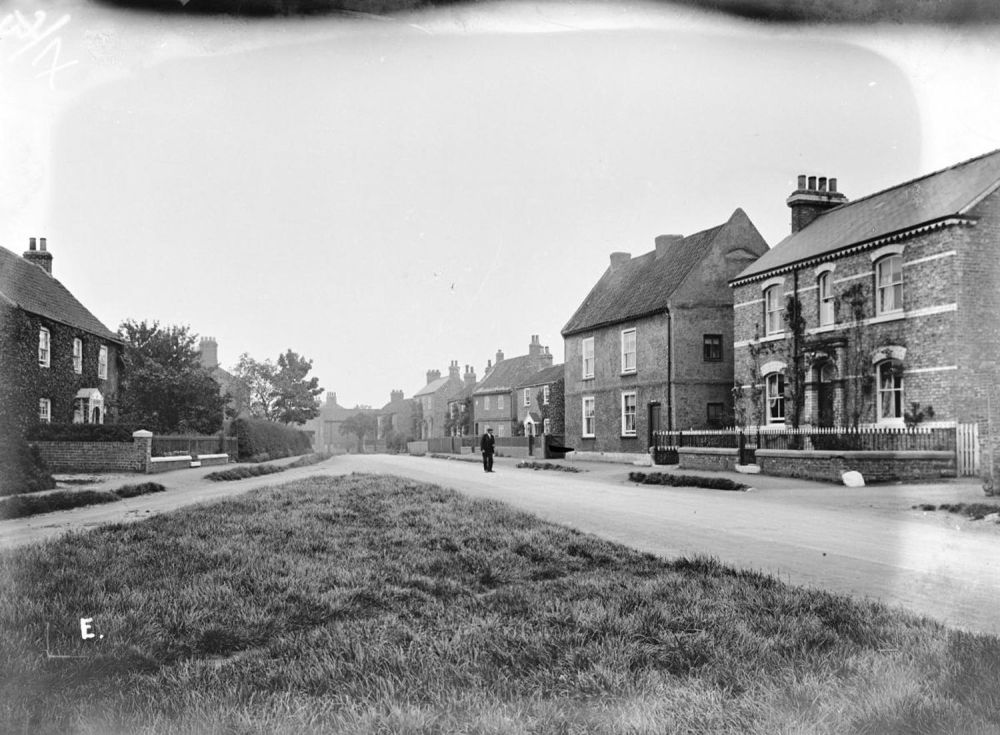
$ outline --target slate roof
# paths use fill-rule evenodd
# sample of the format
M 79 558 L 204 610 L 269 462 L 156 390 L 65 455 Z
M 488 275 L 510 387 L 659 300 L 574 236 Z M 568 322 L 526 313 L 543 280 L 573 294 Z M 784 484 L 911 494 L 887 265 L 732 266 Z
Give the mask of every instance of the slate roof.
M 450 377 L 441 377 L 427 384 L 413 395 L 417 397 L 425 395 L 431 395 L 435 393 L 443 387 L 449 382 Z
M 613 270 L 609 267 L 562 330 L 563 336 L 665 311 L 674 292 L 711 245 L 712 241 L 726 225 L 722 224 L 670 243 L 662 256 L 657 259 L 655 250 L 633 258 Z
M 476 387 L 473 395 L 480 395 L 511 391 L 529 377 L 538 372 L 538 358 L 530 355 L 524 355 L 510 358 L 506 358 L 495 364 L 490 371 Z
M 563 377 L 565 365 L 563 363 L 545 368 L 527 378 L 515 387 L 519 389 L 550 384 Z
M 105 326 L 58 281 L 37 265 L 27 261 L 19 255 L 0 246 L 0 298 L 23 310 L 72 327 L 78 328 L 109 341 L 121 344 L 122 340 Z
M 385 404 L 379 412 L 382 414 L 397 414 L 406 410 L 409 405 L 412 401 L 412 399 L 401 398 L 397 400 L 391 401 Z
M 824 212 L 806 227 L 784 239 L 735 278 L 733 283 L 858 245 L 912 229 L 962 215 L 1000 185 L 1000 149 L 844 204 Z

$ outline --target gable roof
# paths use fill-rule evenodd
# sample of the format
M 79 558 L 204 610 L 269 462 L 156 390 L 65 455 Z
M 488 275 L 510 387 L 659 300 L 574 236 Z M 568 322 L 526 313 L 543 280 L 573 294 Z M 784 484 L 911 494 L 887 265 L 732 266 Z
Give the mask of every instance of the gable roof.
M 668 243 L 659 258 L 655 250 L 634 258 L 613 269 L 609 267 L 562 330 L 563 336 L 665 311 L 673 294 L 688 274 L 707 252 L 716 237 L 728 222 Z
M 554 383 L 557 380 L 564 377 L 565 364 L 558 364 L 543 369 L 535 373 L 516 386 L 518 389 Z
M 787 237 L 733 279 L 734 284 L 828 254 L 872 242 L 919 227 L 942 223 L 949 219 L 962 216 L 1000 185 L 1000 149 L 833 208 L 821 214 L 807 226 Z
M 532 375 L 538 372 L 538 358 L 530 354 L 510 358 L 506 358 L 495 364 L 490 371 L 476 387 L 474 394 L 479 395 L 512 391 L 526 379 Z
M 447 385 L 451 380 L 451 376 L 446 376 L 434 380 L 427 384 L 413 395 L 416 397 L 435 394 L 436 393 Z
M 87 309 L 58 281 L 41 268 L 6 248 L 0 247 L 0 294 L 6 301 L 23 310 L 90 333 L 109 341 L 121 344 L 122 340 L 105 326 Z

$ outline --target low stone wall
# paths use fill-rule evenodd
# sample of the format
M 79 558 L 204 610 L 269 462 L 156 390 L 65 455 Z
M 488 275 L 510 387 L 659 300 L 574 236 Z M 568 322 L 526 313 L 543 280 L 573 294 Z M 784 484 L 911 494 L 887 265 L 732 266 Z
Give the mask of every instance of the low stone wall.
M 51 472 L 145 472 L 150 445 L 148 438 L 141 437 L 129 442 L 98 442 L 34 441 L 30 443 L 36 447 L 43 462 Z
M 779 450 L 757 449 L 756 462 L 763 474 L 821 480 L 840 483 L 842 474 L 847 471 L 858 471 L 868 483 L 896 480 L 914 481 L 956 476 L 956 457 L 951 451 L 907 451 L 891 452 L 859 451 Z
M 572 451 L 565 454 L 565 459 L 569 461 L 592 462 L 602 462 L 628 464 L 638 466 L 652 466 L 652 459 L 650 455 L 645 453 L 624 453 L 589 451 Z
M 407 443 L 407 450 L 410 455 L 425 455 L 428 451 L 428 441 L 413 441 Z
M 677 450 L 680 469 L 706 470 L 713 471 L 736 471 L 739 449 L 682 447 Z
M 151 458 L 149 465 L 145 470 L 148 474 L 152 474 L 181 469 L 191 468 L 192 464 L 192 457 L 188 455 L 181 455 L 169 457 L 157 457 Z

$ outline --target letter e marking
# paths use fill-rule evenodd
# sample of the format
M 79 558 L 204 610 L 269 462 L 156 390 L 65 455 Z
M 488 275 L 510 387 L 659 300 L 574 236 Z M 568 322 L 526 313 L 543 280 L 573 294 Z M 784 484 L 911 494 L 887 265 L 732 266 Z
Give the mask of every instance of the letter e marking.
M 96 634 L 92 630 L 93 618 L 81 618 L 80 623 L 81 635 L 84 640 L 95 638 Z

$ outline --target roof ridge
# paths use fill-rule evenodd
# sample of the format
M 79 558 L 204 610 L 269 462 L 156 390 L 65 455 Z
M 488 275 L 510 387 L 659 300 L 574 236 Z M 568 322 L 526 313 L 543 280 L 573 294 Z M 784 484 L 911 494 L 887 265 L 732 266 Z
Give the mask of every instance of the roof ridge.
M 921 181 L 970 164 L 993 155 L 1000 153 L 1000 148 L 974 157 L 905 181 L 868 194 L 855 199 L 849 199 L 843 203 L 827 210 L 820 215 L 817 220 L 830 213 L 873 198 L 904 187 L 909 186 Z

